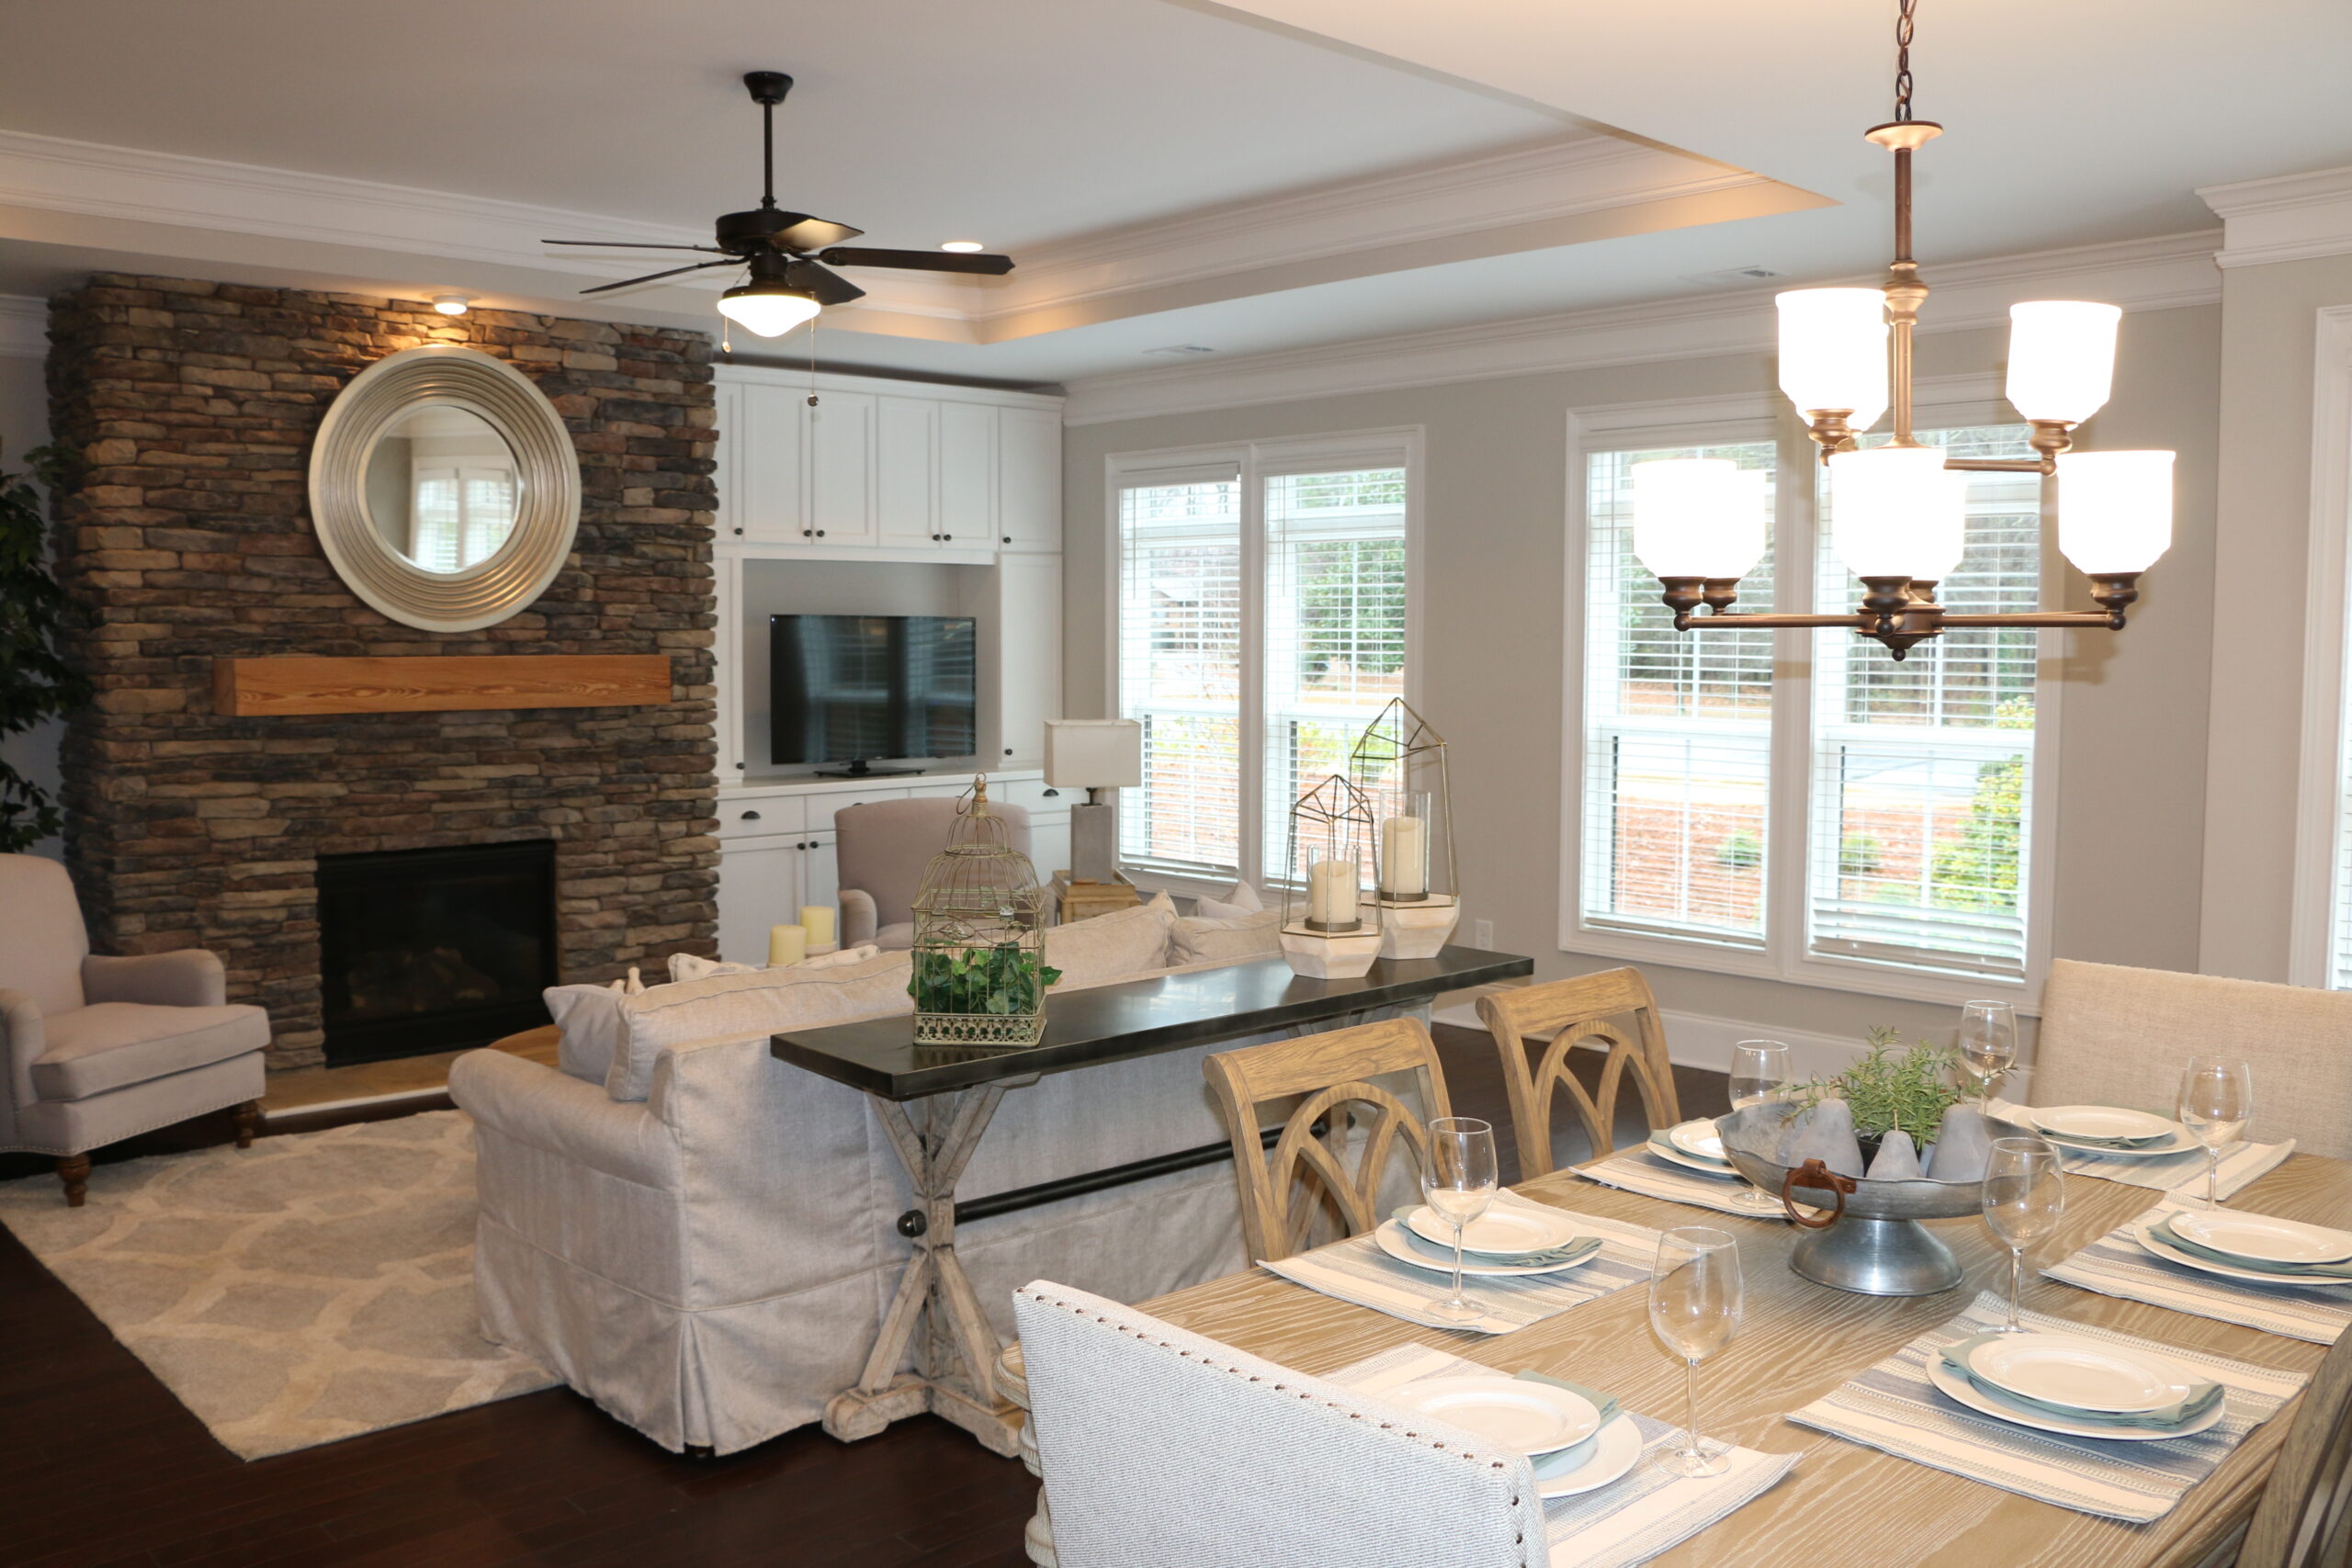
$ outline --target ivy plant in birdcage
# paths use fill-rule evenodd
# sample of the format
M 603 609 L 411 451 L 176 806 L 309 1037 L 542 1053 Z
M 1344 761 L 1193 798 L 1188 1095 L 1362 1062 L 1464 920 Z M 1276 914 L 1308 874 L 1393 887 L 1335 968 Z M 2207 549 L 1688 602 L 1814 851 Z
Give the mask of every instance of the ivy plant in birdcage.
M 914 927 L 910 991 L 915 1002 L 915 1041 L 921 1044 L 1035 1046 L 1043 1035 L 1045 994 L 1061 974 L 1043 962 L 1045 897 L 1029 858 L 1012 848 L 1005 820 L 989 811 L 984 779 L 978 779 L 959 811 L 946 848 L 930 862 L 913 903 Z
M 1369 802 L 1378 825 L 1379 873 L 1376 898 L 1385 914 L 1382 957 L 1431 957 L 1440 952 L 1460 919 L 1446 740 L 1401 698 L 1387 702 L 1351 750 L 1349 779 Z

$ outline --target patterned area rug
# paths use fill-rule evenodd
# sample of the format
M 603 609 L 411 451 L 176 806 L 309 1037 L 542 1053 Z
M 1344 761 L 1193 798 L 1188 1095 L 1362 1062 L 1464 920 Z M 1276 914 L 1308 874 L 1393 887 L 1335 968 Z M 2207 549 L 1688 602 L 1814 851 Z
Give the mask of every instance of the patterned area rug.
M 472 1278 L 475 1158 L 470 1121 L 449 1111 L 258 1141 L 249 1152 L 226 1147 L 96 1167 L 84 1209 L 68 1209 L 50 1176 L 0 1184 L 0 1221 L 56 1273 L 231 1450 L 249 1460 L 331 1441 L 550 1386 L 556 1380 L 534 1363 L 479 1337 Z

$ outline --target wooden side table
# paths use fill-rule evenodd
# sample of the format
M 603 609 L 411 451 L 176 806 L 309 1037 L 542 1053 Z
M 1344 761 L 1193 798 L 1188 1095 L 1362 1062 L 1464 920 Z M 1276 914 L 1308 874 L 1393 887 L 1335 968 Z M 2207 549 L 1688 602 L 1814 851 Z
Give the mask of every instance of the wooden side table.
M 1055 873 L 1050 887 L 1056 898 L 1056 923 L 1063 924 L 1136 906 L 1144 900 L 1139 889 L 1123 876 L 1111 884 L 1072 880 L 1066 869 Z

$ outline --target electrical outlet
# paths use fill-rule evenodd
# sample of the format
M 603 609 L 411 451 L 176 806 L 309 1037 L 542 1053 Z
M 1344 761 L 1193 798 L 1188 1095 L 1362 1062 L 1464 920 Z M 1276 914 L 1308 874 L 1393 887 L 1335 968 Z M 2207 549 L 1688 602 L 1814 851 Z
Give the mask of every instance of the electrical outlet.
M 1473 922 L 1473 945 L 1483 950 L 1493 950 L 1495 938 L 1492 919 L 1479 919 Z

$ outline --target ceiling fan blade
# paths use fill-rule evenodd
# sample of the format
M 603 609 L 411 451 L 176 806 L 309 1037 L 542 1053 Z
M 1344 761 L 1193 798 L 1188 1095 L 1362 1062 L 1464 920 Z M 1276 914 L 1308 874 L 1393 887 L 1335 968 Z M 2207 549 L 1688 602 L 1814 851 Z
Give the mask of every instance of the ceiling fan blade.
M 866 291 L 815 262 L 802 257 L 790 263 L 786 272 L 786 283 L 792 287 L 810 289 L 820 304 L 828 307 L 842 305 L 865 296 Z
M 552 244 L 608 249 L 615 248 L 638 248 L 703 252 L 717 254 L 730 254 L 718 247 L 684 243 L 633 243 L 578 240 L 543 239 L 540 243 Z
M 812 217 L 804 217 L 773 235 L 775 243 L 787 251 L 808 252 L 837 244 L 861 235 L 864 231 L 852 227 Z
M 718 261 L 693 264 L 582 290 L 583 296 L 618 289 L 689 272 L 720 266 L 741 265 L 737 258 L 729 256 Z
M 820 252 L 818 259 L 831 265 L 883 267 L 1000 276 L 1009 273 L 1014 265 L 1011 258 L 996 254 L 878 249 L 836 246 Z

